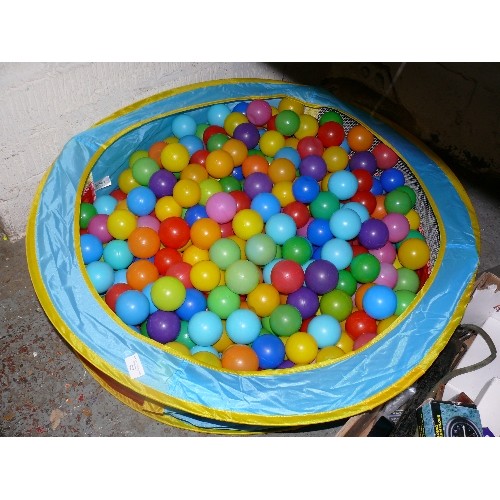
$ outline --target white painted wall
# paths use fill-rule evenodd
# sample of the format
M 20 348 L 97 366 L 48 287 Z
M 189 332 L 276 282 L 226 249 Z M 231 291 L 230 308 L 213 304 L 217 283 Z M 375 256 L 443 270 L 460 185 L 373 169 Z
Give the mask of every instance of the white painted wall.
M 28 215 L 34 195 L 44 173 L 56 158 L 67 141 L 93 124 L 125 106 L 165 90 L 193 83 L 224 78 L 259 78 L 282 79 L 284 73 L 268 64 L 262 63 L 221 63 L 197 62 L 151 63 L 147 62 L 85 63 L 10 62 L 0 64 L 0 231 L 13 241 L 25 236 Z

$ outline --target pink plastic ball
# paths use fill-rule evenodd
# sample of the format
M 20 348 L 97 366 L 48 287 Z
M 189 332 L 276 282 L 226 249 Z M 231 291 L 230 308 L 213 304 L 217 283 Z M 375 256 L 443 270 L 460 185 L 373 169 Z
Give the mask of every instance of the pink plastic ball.
M 236 213 L 237 207 L 236 201 L 229 193 L 223 192 L 217 192 L 208 198 L 205 207 L 208 216 L 215 221 L 221 224 L 231 221 Z
M 394 288 L 398 280 L 398 274 L 396 269 L 391 263 L 382 262 L 380 270 L 378 277 L 373 282 L 380 285 L 384 285 L 390 288 Z
M 255 100 L 250 102 L 246 110 L 246 116 L 249 122 L 257 126 L 261 126 L 266 124 L 272 116 L 272 109 L 269 103 L 263 100 Z
M 146 215 L 138 217 L 137 223 L 137 227 L 147 227 L 152 229 L 157 232 L 159 232 L 158 231 L 160 227 L 160 220 L 155 217 L 151 215 Z
M 395 212 L 391 212 L 381 219 L 385 223 L 389 230 L 389 242 L 396 243 L 401 241 L 407 236 L 410 229 L 410 225 L 409 221 L 405 215 Z
M 381 263 L 385 262 L 390 264 L 394 263 L 397 254 L 395 246 L 389 240 L 384 246 L 378 249 L 370 249 L 369 252 L 376 257 Z
M 313 217 L 310 217 L 306 224 L 301 227 L 297 228 L 297 235 L 302 237 L 307 238 L 307 231 L 308 227 L 314 219 Z
M 107 228 L 107 221 L 109 216 L 106 214 L 97 214 L 90 220 L 87 229 L 88 233 L 95 235 L 102 243 L 107 243 L 113 240 L 113 236 L 109 232 Z

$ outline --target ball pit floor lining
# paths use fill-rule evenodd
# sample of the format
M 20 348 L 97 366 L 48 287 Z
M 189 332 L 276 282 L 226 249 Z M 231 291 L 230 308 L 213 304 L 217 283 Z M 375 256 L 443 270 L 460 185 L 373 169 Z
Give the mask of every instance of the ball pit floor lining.
M 164 406 L 164 415 L 158 418 L 171 425 L 186 426 L 192 430 L 199 428 L 204 432 L 254 432 L 260 432 L 264 426 L 304 425 L 329 421 L 345 417 L 371 409 L 407 387 L 424 373 L 444 346 L 458 324 L 465 308 L 466 302 L 472 287 L 477 261 L 476 255 L 467 256 L 465 281 L 455 297 L 451 313 L 446 318 L 434 346 L 416 363 L 414 367 L 387 387 L 346 406 L 332 404 L 332 409 L 308 413 L 283 414 L 275 410 L 257 415 L 247 412 L 226 408 L 222 410 L 213 407 L 212 402 L 202 402 L 170 396 L 154 387 L 131 379 L 126 373 L 106 361 L 81 339 L 74 326 L 70 326 L 61 315 L 56 293 L 51 293 L 50 280 L 40 271 L 40 250 L 37 245 L 37 210 L 43 194 L 43 189 L 56 166 L 57 161 L 46 174 L 39 188 L 29 220 L 27 244 L 28 263 L 35 289 L 47 314 L 61 334 L 86 362 L 86 366 L 95 368 L 121 385 L 158 403 L 156 410 Z M 80 173 L 75 193 L 81 193 L 88 176 L 109 146 L 132 131 L 149 122 L 159 120 L 190 109 L 186 107 L 137 122 L 122 129 L 118 134 L 114 134 L 91 155 L 84 171 Z M 470 223 L 464 225 L 473 236 L 466 247 L 479 245 L 477 222 L 468 198 L 453 174 L 420 143 L 418 147 L 433 162 L 438 165 L 464 205 L 470 218 Z M 285 92 L 268 92 L 261 94 L 245 95 L 245 99 L 278 99 L 302 87 L 269 81 L 230 81 L 210 82 L 209 89 L 231 83 L 264 86 L 286 90 Z M 445 259 L 445 250 L 448 244 L 446 237 L 447 231 L 438 206 L 416 171 L 412 169 L 413 174 L 423 189 L 435 215 L 440 229 L 441 245 L 433 266 L 439 270 Z M 98 123 L 92 130 L 121 117 L 126 117 L 129 113 L 150 103 L 191 90 L 203 92 L 203 84 L 167 92 L 128 107 Z M 96 302 L 102 300 L 94 290 L 84 270 L 84 264 L 78 251 L 69 252 L 62 243 L 54 253 L 57 261 L 64 256 L 77 265 L 78 270 Z M 297 367 L 289 370 L 299 377 L 339 363 L 325 362 L 321 366 Z M 203 364 L 174 355 L 176 359 L 173 370 L 183 370 L 187 363 L 197 365 L 202 370 L 212 371 Z M 382 334 L 376 343 L 383 342 L 385 337 L 399 326 L 420 304 L 420 299 L 411 305 L 413 310 L 398 319 L 389 331 Z M 266 373 L 238 374 L 237 377 L 262 378 L 276 377 L 284 383 L 289 376 L 282 371 L 283 375 L 274 373 L 270 376 Z M 422 298 L 433 285 L 437 273 L 432 272 L 421 293 Z M 75 209 L 73 220 L 73 243 L 78 241 L 79 231 Z M 120 326 L 142 342 L 146 340 L 125 325 Z M 373 345 L 367 345 L 359 351 L 346 356 L 351 358 L 371 349 Z M 213 101 L 208 103 L 239 101 L 243 98 L 229 97 L 225 100 Z M 404 159 L 406 155 L 388 141 L 389 145 Z M 154 348 L 164 352 L 169 350 L 149 341 Z M 349 111 L 330 105 L 339 103 L 335 102 L 326 107 L 338 108 L 347 116 Z M 187 412 L 185 423 L 181 423 L 182 416 L 177 412 Z M 376 126 L 374 131 L 375 137 L 382 137 Z M 322 99 L 331 100 L 331 96 L 320 95 Z M 370 128 L 363 120 L 356 120 Z M 319 109 L 324 105 L 310 106 Z M 302 100 L 309 105 L 308 98 Z M 352 116 L 358 114 L 353 109 Z M 174 416 L 168 416 L 170 410 Z M 121 322 L 114 317 L 114 322 Z M 77 195 L 75 207 L 79 200 Z

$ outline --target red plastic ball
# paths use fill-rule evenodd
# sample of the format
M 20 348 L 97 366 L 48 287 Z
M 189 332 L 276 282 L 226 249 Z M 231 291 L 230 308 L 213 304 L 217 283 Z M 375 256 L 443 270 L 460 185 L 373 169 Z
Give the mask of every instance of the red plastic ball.
M 160 274 L 161 275 L 165 275 L 169 267 L 174 264 L 183 261 L 182 254 L 177 250 L 173 248 L 166 247 L 159 250 L 154 257 L 154 264 L 157 268 Z
M 357 169 L 352 171 L 353 175 L 357 178 L 358 184 L 358 188 L 357 192 L 368 192 L 372 189 L 373 185 L 373 178 L 371 174 L 367 170 L 361 169 Z
M 317 136 L 321 141 L 324 147 L 327 148 L 333 146 L 340 146 L 345 138 L 345 132 L 342 125 L 334 121 L 328 121 L 319 127 L 317 134 Z
M 185 288 L 193 288 L 190 278 L 190 274 L 192 265 L 186 262 L 182 261 L 183 262 L 178 262 L 173 264 L 167 269 L 166 276 L 170 276 L 175 277 L 183 284 Z
M 353 202 L 357 202 L 361 204 L 368 210 L 369 214 L 372 214 L 375 209 L 377 205 L 377 201 L 376 196 L 372 193 L 368 191 L 357 191 L 349 200 Z
M 314 136 L 307 136 L 300 139 L 297 144 L 297 150 L 301 158 L 312 155 L 322 156 L 324 152 L 324 148 L 323 144 L 320 139 Z
M 207 157 L 210 152 L 209 151 L 205 149 L 201 149 L 193 153 L 193 154 L 190 159 L 190 163 L 193 164 L 198 164 L 204 166 L 205 166 Z
M 373 318 L 368 315 L 364 310 L 358 310 L 351 313 L 347 318 L 345 322 L 345 330 L 348 335 L 355 341 L 360 335 L 371 333 L 377 333 L 377 321 Z
M 227 134 L 226 130 L 222 127 L 217 125 L 210 125 L 204 130 L 203 135 L 203 141 L 206 145 L 212 135 L 219 133 L 226 135 L 228 135 Z
M 266 129 L 269 130 L 277 130 L 275 125 L 276 117 L 278 115 L 273 115 L 269 120 L 266 125 Z
M 307 205 L 301 202 L 297 201 L 293 201 L 285 206 L 282 210 L 282 212 L 290 216 L 295 222 L 297 228 L 302 228 L 309 220 L 311 216 L 309 209 Z
M 245 192 L 236 190 L 229 193 L 235 200 L 236 202 L 236 212 L 238 212 L 244 209 L 249 209 L 251 205 L 251 199 Z
M 107 291 L 105 295 L 105 301 L 112 311 L 116 313 L 116 302 L 119 296 L 124 292 L 128 290 L 132 290 L 132 287 L 126 283 L 116 283 L 111 286 Z
M 305 274 L 301 265 L 297 262 L 286 259 L 277 262 L 273 267 L 271 273 L 271 283 L 281 294 L 289 294 L 298 290 L 304 283 Z
M 384 170 L 394 167 L 398 161 L 399 157 L 390 147 L 383 143 L 379 143 L 373 148 L 372 153 L 375 157 L 377 163 L 377 167 Z
M 181 217 L 177 217 L 168 217 L 161 222 L 158 233 L 162 244 L 167 247 L 179 249 L 186 245 L 190 239 L 190 228 L 188 223 Z

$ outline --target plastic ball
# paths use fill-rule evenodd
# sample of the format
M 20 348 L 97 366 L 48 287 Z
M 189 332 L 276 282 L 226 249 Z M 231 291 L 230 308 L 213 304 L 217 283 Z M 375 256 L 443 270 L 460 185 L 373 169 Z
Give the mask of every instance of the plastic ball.
M 164 169 L 160 169 L 151 176 L 148 183 L 148 186 L 158 199 L 164 196 L 171 196 L 173 193 L 173 189 L 177 181 L 174 173 Z
M 391 213 L 396 212 L 404 215 L 410 211 L 414 207 L 411 199 L 409 195 L 404 191 L 397 189 L 385 194 L 384 205 L 387 213 Z
M 342 124 L 338 123 L 334 121 L 329 121 L 319 125 L 317 135 L 323 144 L 325 148 L 333 146 L 340 146 L 344 140 L 345 136 L 345 132 Z
M 113 237 L 109 232 L 107 227 L 107 223 L 109 215 L 105 214 L 97 214 L 92 218 L 88 224 L 87 229 L 87 233 L 92 234 L 98 238 L 102 243 L 107 243 L 111 241 Z
M 190 280 L 190 273 L 192 265 L 186 262 L 182 261 L 180 262 L 176 262 L 169 266 L 164 276 L 168 276 L 176 278 L 183 284 L 185 288 L 189 288 L 193 286 Z
M 224 128 L 227 134 L 233 136 L 234 131 L 238 125 L 249 122 L 248 118 L 244 114 L 234 110 L 225 118 L 224 123 Z
M 219 285 L 221 278 L 221 273 L 219 268 L 214 262 L 207 260 L 197 262 L 193 265 L 190 271 L 190 280 L 193 286 L 200 291 L 207 292 L 212 290 Z
M 178 341 L 173 341 L 166 344 L 165 344 L 169 349 L 173 350 L 176 354 L 180 354 L 184 356 L 190 356 L 190 351 L 189 347 L 182 343 Z
M 318 352 L 318 346 L 314 337 L 310 334 L 306 332 L 296 332 L 289 337 L 286 343 L 285 348 L 286 356 L 297 365 L 302 365 L 309 364 L 314 361 Z
M 279 245 L 283 245 L 287 240 L 295 235 L 297 230 L 295 222 L 291 216 L 283 213 L 279 213 L 270 217 L 265 224 L 265 232 Z
M 131 167 L 121 172 L 118 178 L 118 186 L 121 191 L 127 194 L 133 189 L 141 185 L 139 182 L 137 182 L 133 176 Z M 155 163 L 152 159 L 151 162 Z
M 192 357 L 201 363 L 210 366 L 214 368 L 221 368 L 222 364 L 220 358 L 212 352 L 204 351 L 193 352 Z
M 120 295 L 124 292 L 128 290 L 133 290 L 128 284 L 124 283 L 114 283 L 106 292 L 105 297 L 105 301 L 109 308 L 114 312 L 116 312 L 116 301 Z
M 398 316 L 402 314 L 410 305 L 416 297 L 416 293 L 406 290 L 397 290 L 395 292 L 397 299 L 397 304 L 396 309 L 394 315 Z
M 328 190 L 336 196 L 340 200 L 346 200 L 352 197 L 356 192 L 358 188 L 358 182 L 356 178 L 353 173 L 345 170 L 333 172 L 328 181 Z
M 373 147 L 372 152 L 376 159 L 378 169 L 385 170 L 394 167 L 398 161 L 398 156 L 390 147 L 383 143 L 379 143 Z
M 84 264 L 89 264 L 90 262 L 97 261 L 100 259 L 103 253 L 103 244 L 99 238 L 92 234 L 89 233 L 81 235 L 80 240 L 80 247 Z
M 87 229 L 88 225 L 92 218 L 98 214 L 97 209 L 92 203 L 82 202 L 80 206 L 79 225 L 80 229 Z
M 299 168 L 301 161 L 301 157 L 296 148 L 290 146 L 286 146 L 282 148 L 275 154 L 274 159 L 278 159 L 283 158 L 287 159 L 292 162 L 295 168 Z
M 264 173 L 260 172 L 254 172 L 249 175 L 245 180 L 243 187 L 244 192 L 252 199 L 260 193 L 271 193 L 272 187 L 273 189 L 273 184 L 269 176 Z
M 372 133 L 368 129 L 361 125 L 354 125 L 349 131 L 346 136 L 348 144 L 352 151 L 358 152 L 359 151 L 365 151 L 369 149 L 373 143 L 374 137 Z
M 245 295 L 251 292 L 257 285 L 260 279 L 260 270 L 255 264 L 247 260 L 237 260 L 228 266 L 225 272 L 225 282 L 229 289 L 240 295 Z
M 254 148 L 258 145 L 260 138 L 260 134 L 258 128 L 252 123 L 240 123 L 235 129 L 233 133 L 233 138 L 241 141 L 249 150 Z
M 258 126 L 262 126 L 266 124 L 272 115 L 272 110 L 270 104 L 264 100 L 256 99 L 248 104 L 246 111 L 246 116 L 250 123 Z
M 240 308 L 240 295 L 232 291 L 225 285 L 218 285 L 209 292 L 206 302 L 208 309 L 216 314 L 222 319 L 226 319 L 233 312 Z
M 317 344 L 320 349 L 329 346 L 334 346 L 339 340 L 341 336 L 341 327 L 338 320 L 331 316 L 323 314 L 314 317 L 309 323 L 307 327 L 307 332 L 311 334 L 315 339 Z
M 357 236 L 361 228 L 362 223 L 360 217 L 357 212 L 348 208 L 343 208 L 333 213 L 329 221 L 329 227 L 334 237 L 346 240 L 351 240 Z
M 258 213 L 262 218 L 264 222 L 267 222 L 271 216 L 281 212 L 281 206 L 276 196 L 271 193 L 264 192 L 258 194 L 252 198 L 250 208 Z
M 380 271 L 377 277 L 374 281 L 374 283 L 384 285 L 394 289 L 398 279 L 397 269 L 390 263 L 382 262 L 380 265 Z
M 293 181 L 296 177 L 296 167 L 289 159 L 285 158 L 277 158 L 272 161 L 269 165 L 268 170 L 268 174 L 271 180 L 274 184 L 285 181 Z
M 272 332 L 273 333 L 279 336 L 288 337 L 299 330 L 302 324 L 303 319 L 298 309 L 292 305 L 286 304 L 281 304 L 275 308 L 269 317 L 269 321 Z
M 180 319 L 185 321 L 189 321 L 193 315 L 197 313 L 206 309 L 207 305 L 207 300 L 205 297 L 204 293 L 194 288 L 186 288 L 186 294 L 185 299 L 179 308 L 175 312 Z
M 289 294 L 299 289 L 304 284 L 304 271 L 299 263 L 292 260 L 283 259 L 276 263 L 272 269 L 271 274 L 271 282 L 280 293 Z
M 277 250 L 277 246 L 271 237 L 264 233 L 260 233 L 251 237 L 246 241 L 245 252 L 248 260 L 259 266 L 265 265 L 272 261 L 276 256 Z
M 97 197 L 93 204 L 98 214 L 106 214 L 108 215 L 113 212 L 118 202 L 113 196 L 109 195 L 104 195 Z
M 309 207 L 312 217 L 319 219 L 329 220 L 332 215 L 336 211 L 340 208 L 340 202 L 338 198 L 332 193 L 328 191 L 321 191 L 318 195 L 315 200 L 310 203 Z
M 127 282 L 133 289 L 142 290 L 147 285 L 155 281 L 159 276 L 159 272 L 154 263 L 144 259 L 138 259 L 131 263 L 126 272 Z
M 292 192 L 296 200 L 303 203 L 310 203 L 316 198 L 320 191 L 320 187 L 317 181 L 313 177 L 307 176 L 302 175 L 294 180 L 292 187 Z
M 137 290 L 127 290 L 118 297 L 116 301 L 116 313 L 121 320 L 128 325 L 138 325 L 145 321 L 148 318 L 150 309 L 147 297 L 141 292 Z
M 297 150 L 302 160 L 303 159 L 311 155 L 318 156 L 322 156 L 324 152 L 323 145 L 319 138 L 312 136 L 304 136 L 298 140 L 297 145 Z
M 156 232 L 158 232 L 160 225 L 160 221 L 153 215 L 146 215 L 138 217 L 137 222 L 137 227 L 139 228 L 146 227 L 152 229 Z
M 349 161 L 349 167 L 353 173 L 360 170 L 366 172 L 372 176 L 376 172 L 377 166 L 376 159 L 372 153 L 368 151 L 361 151 L 353 154 Z
M 222 103 L 212 105 L 208 110 L 207 115 L 207 120 L 210 125 L 216 125 L 223 128 L 224 122 L 227 117 L 231 112 L 231 111 L 227 105 Z
M 334 172 L 343 171 L 347 166 L 349 161 L 349 157 L 347 152 L 342 147 L 338 146 L 330 146 L 324 150 L 321 156 L 324 160 L 326 164 L 328 172 Z
M 266 156 L 270 157 L 274 157 L 277 151 L 285 146 L 285 139 L 283 135 L 276 130 L 268 130 L 263 133 L 259 140 L 259 145 L 260 149 Z
M 161 153 L 161 162 L 163 167 L 167 170 L 171 172 L 179 172 L 189 164 L 190 157 L 189 152 L 186 147 L 181 144 L 177 143 L 173 143 L 171 144 L 167 144 Z
M 326 346 L 318 351 L 316 359 L 316 364 L 325 361 L 332 360 L 343 357 L 345 353 L 340 347 L 336 346 Z
M 234 234 L 244 240 L 247 240 L 253 236 L 262 232 L 265 223 L 259 213 L 251 209 L 244 209 L 237 212 L 234 217 L 232 223 Z
M 348 334 L 354 340 L 360 336 L 367 333 L 377 333 L 377 321 L 363 310 L 358 310 L 352 312 L 348 317 L 345 322 L 345 329 Z
M 419 290 L 420 285 L 420 281 L 417 273 L 413 270 L 409 269 L 405 267 L 402 267 L 396 270 L 397 274 L 397 281 L 393 288 L 394 291 L 405 290 L 415 293 Z
M 319 308 L 319 299 L 317 294 L 313 291 L 305 286 L 301 286 L 298 290 L 289 294 L 286 303 L 295 307 L 299 310 L 302 318 L 305 319 L 313 317 L 317 312 Z
M 225 133 L 215 133 L 209 136 L 211 137 L 206 141 L 206 146 L 209 153 L 216 151 L 221 150 L 224 144 L 229 140 L 229 136 Z M 206 159 L 205 161 L 205 167 L 206 165 Z
M 350 266 L 350 270 L 354 278 L 360 283 L 366 283 L 374 281 L 379 275 L 381 268 L 381 263 L 375 256 L 369 253 L 361 253 L 353 258 Z
M 388 228 L 389 234 L 388 238 L 390 242 L 395 243 L 403 240 L 407 236 L 410 229 L 410 224 L 408 220 L 404 215 L 399 213 L 394 212 L 386 215 L 382 220 Z
M 282 341 L 276 336 L 272 334 L 259 335 L 252 344 L 252 348 L 256 353 L 259 359 L 259 369 L 272 369 L 276 368 L 284 361 L 285 355 L 285 347 Z
M 388 242 L 389 236 L 389 230 L 386 224 L 382 220 L 371 218 L 361 224 L 361 227 L 357 237 L 360 244 L 369 250 L 381 248 Z
M 326 260 L 334 264 L 338 271 L 339 270 L 344 269 L 348 267 L 353 257 L 353 251 L 351 245 L 345 240 L 338 238 L 333 238 L 324 244 L 321 248 L 320 255 L 321 259 Z
M 350 296 L 353 296 L 356 291 L 358 283 L 352 275 L 351 272 L 346 269 L 338 271 L 338 278 L 337 283 L 335 288 L 345 292 Z
M 201 311 L 194 314 L 188 322 L 188 334 L 192 341 L 199 346 L 211 346 L 217 342 L 222 335 L 223 329 L 222 319 L 212 311 Z
M 280 303 L 280 295 L 277 289 L 273 285 L 266 283 L 259 283 L 247 296 L 246 301 L 250 309 L 254 311 L 260 318 L 269 316 Z
M 258 337 L 262 327 L 260 320 L 256 313 L 248 309 L 238 309 L 230 314 L 227 319 L 225 327 L 229 337 L 235 344 L 250 344 Z
M 305 270 L 305 285 L 314 292 L 319 295 L 323 295 L 334 289 L 337 285 L 339 276 L 339 272 L 335 266 L 335 265 L 328 261 L 323 259 L 317 259 L 310 263 Z
M 160 343 L 164 344 L 175 340 L 180 332 L 181 321 L 179 318 L 174 312 L 157 310 L 147 318 L 146 326 L 147 332 L 150 338 Z
M 157 162 L 153 159 L 148 157 L 144 157 L 139 159 L 135 161 L 131 168 L 132 175 L 136 182 L 142 186 L 148 186 L 150 179 L 154 173 L 155 173 L 161 169 Z
M 340 322 L 345 321 L 351 312 L 352 312 L 353 306 L 352 300 L 350 295 L 343 291 L 338 289 L 335 289 L 323 295 L 320 300 L 320 310 L 323 314 L 327 314 L 335 318 Z
M 395 314 L 397 303 L 397 297 L 395 292 L 389 287 L 382 285 L 374 285 L 366 290 L 362 300 L 362 309 L 370 316 L 376 320 L 381 320 L 389 317 Z
M 327 122 L 332 121 L 339 123 L 341 125 L 343 124 L 343 120 L 341 116 L 338 112 L 334 111 L 327 111 L 320 116 L 319 121 L 320 126 Z
M 430 256 L 430 249 L 427 243 L 423 240 L 415 238 L 404 240 L 403 242 L 397 251 L 397 257 L 402 266 L 412 270 L 416 270 L 422 268 L 428 263 Z
M 136 227 L 129 236 L 127 241 L 129 249 L 134 256 L 141 259 L 147 259 L 154 256 L 160 248 L 161 242 L 158 233 L 152 229 L 147 227 Z
M 395 168 L 391 168 L 383 171 L 380 177 L 380 181 L 385 192 L 390 192 L 399 187 L 404 186 L 405 182 L 404 174 L 399 170 Z
M 221 230 L 219 224 L 215 221 L 209 218 L 204 218 L 198 220 L 193 223 L 190 229 L 190 236 L 192 244 L 200 248 L 209 250 L 214 243 L 221 238 Z
M 299 128 L 300 124 L 300 117 L 295 111 L 291 110 L 283 110 L 278 113 L 275 118 L 275 124 L 276 130 L 285 136 L 290 136 L 294 135 Z
M 353 350 L 357 350 L 359 349 L 372 340 L 377 336 L 377 333 L 365 333 L 356 338 L 353 345 Z
M 112 267 L 108 263 L 101 261 L 93 261 L 86 265 L 86 270 L 90 280 L 93 286 L 99 294 L 103 294 L 113 285 L 114 281 L 114 272 Z
M 255 351 L 250 346 L 246 345 L 235 344 L 228 347 L 223 353 L 221 359 L 222 368 L 225 369 L 235 371 L 256 371 L 259 367 L 259 359 Z
M 180 307 L 186 298 L 186 289 L 183 283 L 178 278 L 170 276 L 161 276 L 153 284 L 151 290 L 151 298 L 155 306 L 164 311 L 174 311 Z

